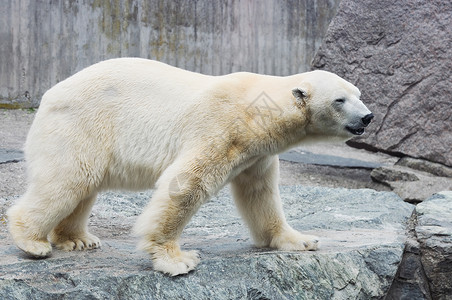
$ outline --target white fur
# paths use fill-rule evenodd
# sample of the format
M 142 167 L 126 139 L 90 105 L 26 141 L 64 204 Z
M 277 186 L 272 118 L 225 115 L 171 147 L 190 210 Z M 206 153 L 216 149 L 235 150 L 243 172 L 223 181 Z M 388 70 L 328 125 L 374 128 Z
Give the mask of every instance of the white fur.
M 50 241 L 62 250 L 80 250 L 100 247 L 100 240 L 87 231 L 87 221 L 97 192 L 114 188 L 139 189 L 156 188 L 151 201 L 137 221 L 133 231 L 143 238 L 138 246 L 151 254 L 155 269 L 173 275 L 186 273 L 195 268 L 199 260 L 196 252 L 181 252 L 177 241 L 184 227 L 200 206 L 227 183 L 231 182 L 236 203 L 250 229 L 257 246 L 291 250 L 315 250 L 318 238 L 302 235 L 290 227 L 285 220 L 278 191 L 278 161 L 277 154 L 305 140 L 338 137 L 344 140 L 352 136 L 344 126 L 358 124 L 360 119 L 369 112 L 359 99 L 359 89 L 334 74 L 318 71 L 284 77 L 267 76 L 248 73 L 237 73 L 224 76 L 207 76 L 175 68 L 159 62 L 135 58 L 123 58 L 102 62 L 85 69 L 55 86 L 45 94 L 27 139 L 25 148 L 29 182 L 27 193 L 8 211 L 10 231 L 18 247 L 31 255 L 43 257 L 51 253 Z M 305 97 L 297 98 L 291 93 L 294 86 L 302 90 Z M 333 102 L 340 97 L 348 100 L 340 107 Z

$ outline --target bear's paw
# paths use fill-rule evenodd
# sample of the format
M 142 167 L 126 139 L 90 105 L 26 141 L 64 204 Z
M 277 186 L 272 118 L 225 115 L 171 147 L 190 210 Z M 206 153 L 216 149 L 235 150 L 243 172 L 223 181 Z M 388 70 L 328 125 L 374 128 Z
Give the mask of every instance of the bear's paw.
M 52 249 L 51 244 L 46 240 L 15 240 L 16 243 L 18 247 L 22 250 L 29 256 L 37 258 L 43 258 L 51 255 Z
M 154 255 L 153 260 L 153 266 L 154 270 L 163 272 L 171 276 L 175 276 L 188 273 L 193 270 L 200 261 L 199 255 L 197 251 L 193 250 L 194 251 L 181 251 L 176 255 L 171 256 L 167 255 Z
M 287 229 L 289 230 L 284 231 L 276 236 L 274 236 L 271 242 L 270 247 L 275 248 L 280 250 L 291 251 L 300 251 L 313 250 L 317 250 L 318 246 L 319 238 L 315 236 L 311 235 L 304 235 L 297 231 L 292 229 Z

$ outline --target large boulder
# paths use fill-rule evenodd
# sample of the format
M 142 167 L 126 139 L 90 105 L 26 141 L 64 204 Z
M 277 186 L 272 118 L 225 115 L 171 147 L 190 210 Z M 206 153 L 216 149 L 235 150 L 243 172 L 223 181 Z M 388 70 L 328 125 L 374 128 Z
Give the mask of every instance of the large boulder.
M 416 227 L 416 233 L 420 245 L 422 262 L 431 292 L 432 299 L 452 299 L 452 191 L 445 191 L 437 194 L 416 206 L 416 213 L 418 225 Z
M 353 144 L 429 160 L 452 166 L 452 152 L 449 147 L 452 143 L 452 119 L 451 114 L 452 104 L 450 98 L 452 91 L 452 2 L 440 0 L 380 0 L 342 0 L 336 16 L 331 23 L 323 43 L 317 53 L 312 65 L 313 69 L 322 69 L 334 72 L 357 85 L 362 92 L 362 98 L 376 116 L 369 129 L 369 133 L 353 140 Z
M 393 281 L 404 251 L 406 223 L 413 211 L 413 206 L 404 202 L 394 193 L 365 190 L 332 189 L 313 187 L 290 186 L 280 188 L 288 222 L 298 229 L 321 237 L 320 251 L 311 252 L 288 252 L 254 248 L 246 228 L 236 212 L 229 191 L 224 189 L 198 212 L 185 230 L 181 242 L 183 248 L 200 250 L 202 261 L 194 272 L 174 278 L 153 271 L 148 255 L 134 251 L 136 240 L 129 235 L 131 226 L 152 193 L 107 193 L 100 196 L 90 220 L 91 230 L 103 240 L 102 249 L 83 252 L 63 252 L 55 250 L 51 258 L 40 260 L 28 259 L 13 245 L 6 232 L 4 211 L 12 202 L 12 198 L 0 200 L 0 210 L 2 221 L 0 228 L 0 292 L 2 299 L 62 299 L 217 299 L 383 299 Z
M 370 174 L 372 180 L 382 183 L 388 186 L 406 202 L 415 203 L 415 204 L 423 201 L 429 198 L 434 194 L 442 190 L 452 190 L 452 178 L 435 176 L 430 173 L 412 169 L 398 164 L 399 165 L 387 166 L 383 166 L 373 169 Z

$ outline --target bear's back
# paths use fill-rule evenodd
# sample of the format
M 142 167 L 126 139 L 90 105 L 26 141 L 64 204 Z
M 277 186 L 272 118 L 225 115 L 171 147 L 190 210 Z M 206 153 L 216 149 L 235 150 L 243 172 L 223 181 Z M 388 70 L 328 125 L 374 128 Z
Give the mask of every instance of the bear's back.
M 207 86 L 215 77 L 187 71 L 156 61 L 138 58 L 118 58 L 100 62 L 84 69 L 57 84 L 45 93 L 41 102 L 41 106 L 68 106 L 89 104 L 92 108 L 116 100 L 116 105 L 132 100 L 150 100 L 150 95 L 154 101 L 165 99 L 167 101 L 174 97 L 168 97 L 173 93 L 177 94 L 184 93 L 185 97 L 195 94 Z M 137 105 L 140 103 L 130 103 L 130 105 Z

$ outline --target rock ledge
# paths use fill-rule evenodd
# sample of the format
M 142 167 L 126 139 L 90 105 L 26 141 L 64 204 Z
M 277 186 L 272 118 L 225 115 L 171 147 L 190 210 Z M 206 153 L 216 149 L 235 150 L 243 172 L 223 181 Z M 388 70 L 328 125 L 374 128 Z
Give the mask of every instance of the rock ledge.
M 55 250 L 52 257 L 45 260 L 33 260 L 26 258 L 12 244 L 6 233 L 5 223 L 1 225 L 0 238 L 2 242 L 0 248 L 0 292 L 3 299 L 108 299 L 112 298 L 131 299 L 173 299 L 190 297 L 194 299 L 232 299 L 236 298 L 263 299 L 378 299 L 384 298 L 393 280 L 402 257 L 405 241 L 405 224 L 413 210 L 413 206 L 404 202 L 393 193 L 364 190 L 330 189 L 326 188 L 291 186 L 282 188 L 281 192 L 288 221 L 295 228 L 321 237 L 321 249 L 315 252 L 285 252 L 254 248 L 245 227 L 236 212 L 229 191 L 223 190 L 197 213 L 184 232 L 181 243 L 183 248 L 199 249 L 203 258 L 197 269 L 188 275 L 172 278 L 153 271 L 151 263 L 146 254 L 135 251 L 135 240 L 130 237 L 130 228 L 134 220 L 146 203 L 151 193 L 108 193 L 101 195 L 94 209 L 90 227 L 103 241 L 103 248 L 91 251 L 67 253 Z M 12 199 L 2 199 L 2 207 L 9 206 Z

